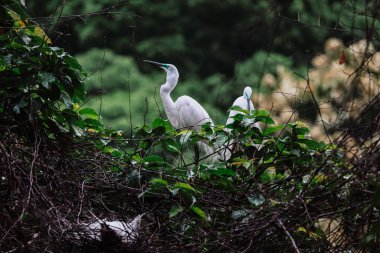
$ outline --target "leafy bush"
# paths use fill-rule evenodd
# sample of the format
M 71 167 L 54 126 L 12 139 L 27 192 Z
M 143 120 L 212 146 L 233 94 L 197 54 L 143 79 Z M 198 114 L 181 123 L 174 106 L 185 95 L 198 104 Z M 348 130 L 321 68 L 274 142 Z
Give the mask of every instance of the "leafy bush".
M 80 112 L 76 111 L 75 105 L 85 100 L 85 88 L 82 82 L 83 70 L 75 59 L 61 48 L 52 46 L 49 38 L 39 26 L 28 21 L 28 17 L 19 7 L 18 2 L 1 6 L 1 24 L 6 28 L 0 31 L 0 69 L 1 73 L 0 108 L 1 116 L 4 120 L 22 122 L 24 126 L 19 130 L 24 132 L 29 137 L 33 137 L 33 129 L 36 129 L 36 125 L 43 125 L 42 130 L 49 134 L 56 134 L 64 132 L 69 132 L 79 136 L 88 123 L 80 117 Z

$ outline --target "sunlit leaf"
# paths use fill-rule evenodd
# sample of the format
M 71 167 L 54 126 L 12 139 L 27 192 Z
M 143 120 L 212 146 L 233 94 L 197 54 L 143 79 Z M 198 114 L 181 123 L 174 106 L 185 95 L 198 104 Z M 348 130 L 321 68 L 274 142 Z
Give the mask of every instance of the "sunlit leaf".
M 168 186 L 168 182 L 166 180 L 159 178 L 155 178 L 153 179 L 152 179 L 148 182 L 151 184 L 157 186 Z
M 176 188 L 177 188 L 193 192 L 195 192 L 195 189 L 190 185 L 186 183 L 178 182 L 180 183 L 177 183 L 173 186 Z
M 81 115 L 91 119 L 95 119 L 95 120 L 99 119 L 99 115 L 98 114 L 94 109 L 90 108 L 85 108 L 81 109 L 77 112 Z
M 305 228 L 301 226 L 299 227 L 298 227 L 296 231 L 299 232 L 307 233 L 307 232 L 306 228 Z
M 52 43 L 50 38 L 49 38 L 41 27 L 37 26 L 35 27 L 34 28 L 34 35 L 38 36 L 39 37 L 44 40 L 47 44 L 51 44 Z
M 207 216 L 205 212 L 200 208 L 194 205 L 192 207 L 191 205 L 191 210 L 200 218 L 203 220 L 207 220 Z

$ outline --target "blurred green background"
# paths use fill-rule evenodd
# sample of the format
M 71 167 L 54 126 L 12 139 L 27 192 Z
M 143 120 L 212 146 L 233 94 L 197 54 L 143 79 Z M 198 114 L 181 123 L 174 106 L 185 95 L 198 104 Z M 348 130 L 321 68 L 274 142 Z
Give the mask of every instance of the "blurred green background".
M 254 88 L 253 101 L 260 94 L 270 93 L 272 89 L 261 84 L 264 73 L 270 73 L 276 77 L 278 65 L 282 65 L 291 72 L 306 74 L 311 59 L 323 50 L 323 45 L 327 38 L 336 37 L 349 44 L 366 36 L 366 19 L 359 11 L 367 8 L 365 1 L 305 1 L 295 0 L 291 1 L 209 0 L 168 1 L 148 0 L 127 1 L 95 0 L 80 0 L 60 1 L 30 0 L 25 2 L 31 16 L 36 17 L 36 21 L 43 24 L 55 44 L 65 48 L 76 57 L 90 75 L 85 82 L 88 88 L 88 104 L 99 110 L 107 127 L 128 130 L 132 126 L 145 123 L 149 124 L 155 117 L 166 117 L 162 107 L 158 87 L 165 82 L 165 73 L 141 61 L 146 59 L 175 64 L 180 72 L 180 82 L 172 94 L 174 98 L 186 94 L 198 100 L 206 109 L 217 124 L 224 124 L 227 118 L 227 111 L 237 97 L 241 95 L 245 86 L 249 85 Z

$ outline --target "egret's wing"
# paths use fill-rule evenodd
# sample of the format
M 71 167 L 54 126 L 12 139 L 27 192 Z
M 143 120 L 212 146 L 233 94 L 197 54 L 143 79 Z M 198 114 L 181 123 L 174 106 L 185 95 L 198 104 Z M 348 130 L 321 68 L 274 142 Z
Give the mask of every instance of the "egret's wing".
M 232 106 L 238 106 L 243 109 L 246 110 L 248 110 L 248 106 L 247 101 L 243 96 L 239 96 L 234 102 Z M 228 117 L 226 124 L 227 125 L 233 123 L 234 120 L 235 119 L 231 118 L 237 114 L 242 114 L 242 112 L 233 110 L 231 110 Z M 252 114 L 254 110 L 254 106 L 252 102 L 253 101 L 249 101 L 250 105 L 249 104 L 250 114 Z M 261 131 L 261 128 L 259 123 L 257 122 L 253 124 L 256 127 Z
M 212 126 L 213 125 L 213 121 L 211 119 L 209 115 L 201 105 L 196 101 L 190 97 L 186 96 L 180 96 L 175 103 L 175 104 L 178 109 L 178 114 L 180 123 L 180 127 L 191 127 L 197 130 L 199 130 L 201 125 L 206 124 L 204 123 L 211 122 Z

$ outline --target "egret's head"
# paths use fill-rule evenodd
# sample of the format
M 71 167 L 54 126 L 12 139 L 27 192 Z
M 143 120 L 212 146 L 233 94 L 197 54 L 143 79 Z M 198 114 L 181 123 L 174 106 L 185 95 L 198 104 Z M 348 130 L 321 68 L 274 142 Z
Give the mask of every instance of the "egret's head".
M 252 94 L 252 90 L 251 88 L 247 86 L 247 88 L 246 86 L 243 92 L 243 97 L 248 100 L 250 99 Z
M 178 71 L 176 67 L 175 66 L 171 64 L 161 63 L 149 60 L 144 60 L 144 61 L 158 66 L 163 69 L 168 73 L 166 74 L 174 74 L 178 75 Z

